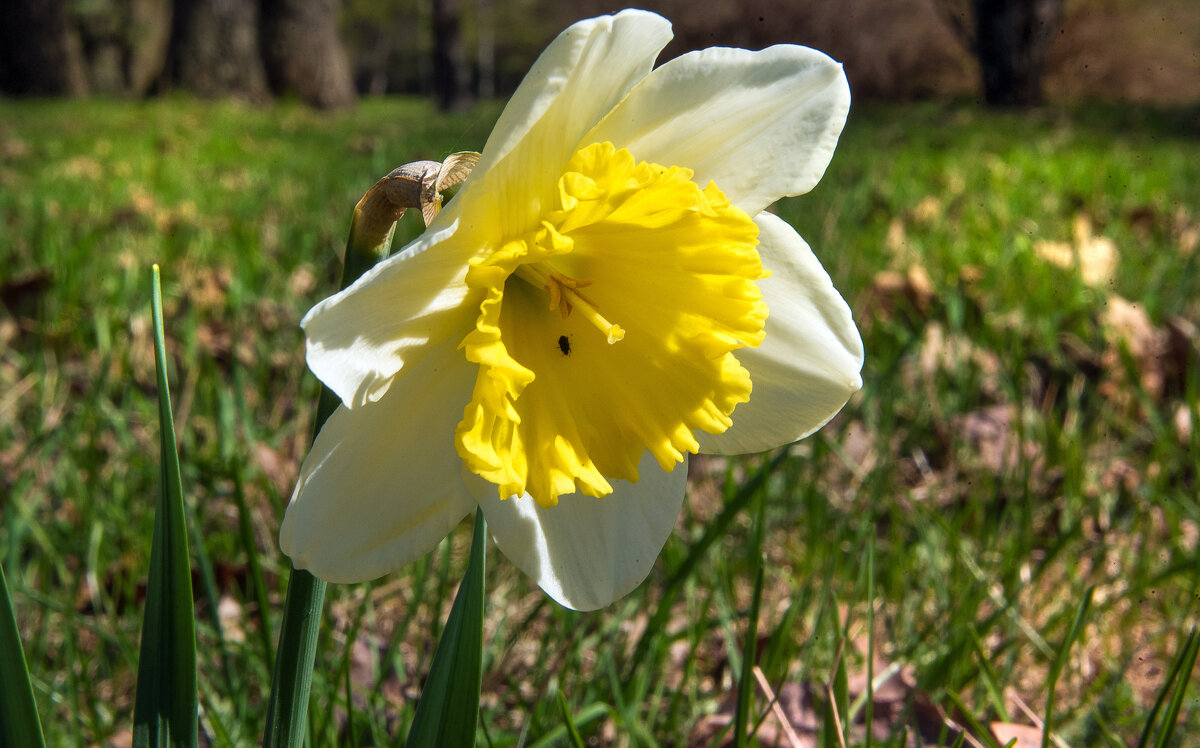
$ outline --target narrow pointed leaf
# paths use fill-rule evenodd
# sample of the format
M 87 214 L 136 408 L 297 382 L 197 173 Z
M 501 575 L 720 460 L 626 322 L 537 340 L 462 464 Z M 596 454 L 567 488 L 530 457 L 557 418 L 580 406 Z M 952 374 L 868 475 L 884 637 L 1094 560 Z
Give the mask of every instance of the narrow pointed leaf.
M 410 728 L 406 746 L 473 746 L 475 742 L 482 674 L 482 633 L 484 598 L 484 541 L 485 523 L 482 513 L 477 510 L 471 552 L 467 571 L 453 604 Z
M 849 613 L 844 628 L 837 608 L 833 607 L 830 611 L 833 619 L 833 628 L 838 631 L 838 649 L 835 657 L 831 679 L 826 691 L 826 698 L 823 704 L 823 716 L 820 745 L 826 748 L 841 748 L 846 745 L 845 736 L 845 722 L 849 713 L 848 680 L 844 658 L 844 648 L 848 640 Z
M 757 659 L 758 621 L 760 613 L 766 563 L 762 553 L 766 521 L 765 511 L 767 502 L 765 496 L 760 495 L 755 520 L 751 551 L 756 573 L 745 638 L 742 651 L 742 665 L 738 689 L 734 723 L 734 745 L 739 748 L 748 744 L 747 730 L 754 692 L 754 669 Z
M 1042 748 L 1049 748 L 1052 732 L 1052 722 L 1054 715 L 1054 706 L 1055 686 L 1060 675 L 1066 664 L 1069 653 L 1075 642 L 1081 632 L 1093 599 L 1094 585 L 1086 590 L 1066 638 L 1060 647 L 1051 665 L 1046 684 L 1047 693 L 1043 717 Z
M 868 727 L 865 731 L 866 735 L 865 748 L 872 748 L 874 717 L 874 691 L 875 625 L 874 611 L 875 607 L 875 535 L 870 533 L 867 537 L 866 561 L 867 575 L 867 622 L 868 642 L 866 684 L 865 691 L 866 699 L 864 724 Z M 852 713 L 849 721 L 853 723 L 854 716 Z
M 749 716 L 753 700 L 755 678 L 754 673 L 758 635 L 757 624 L 760 613 L 764 578 L 765 560 L 760 557 L 756 572 L 755 581 L 742 654 L 742 664 L 735 712 L 734 735 L 734 745 L 740 748 L 749 744 L 747 730 L 750 721 Z
M 0 745 L 42 748 L 45 744 L 15 617 L 2 567 L 0 567 Z
M 1174 688 L 1162 720 L 1162 725 L 1155 742 L 1155 748 L 1165 748 L 1171 744 L 1174 731 L 1178 723 L 1178 719 L 1200 649 L 1200 639 L 1197 635 L 1197 630 L 1193 628 L 1173 665 L 1169 675 L 1162 688 L 1162 693 L 1156 701 L 1155 710 L 1160 706 L 1167 691 Z M 1154 722 L 1153 712 L 1147 723 L 1148 727 Z
M 168 389 L 159 269 L 153 268 L 152 308 L 161 438 L 161 466 L 160 489 L 156 510 L 139 661 L 134 714 L 134 746 L 197 746 L 198 714 L 196 649 L 190 563 L 178 456 Z
M 562 691 L 558 691 L 558 701 L 561 713 L 563 717 L 565 727 L 570 744 L 574 748 L 585 748 L 585 744 L 574 722 L 565 696 Z

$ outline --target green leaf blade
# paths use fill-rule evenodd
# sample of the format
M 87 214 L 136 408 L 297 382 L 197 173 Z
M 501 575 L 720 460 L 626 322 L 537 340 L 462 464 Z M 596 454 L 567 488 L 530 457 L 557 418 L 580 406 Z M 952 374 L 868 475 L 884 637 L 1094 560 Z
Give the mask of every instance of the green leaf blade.
M 44 747 L 45 743 L 38 714 L 13 608 L 2 566 L 0 566 L 0 745 Z
M 560 690 L 558 693 L 558 702 L 567 736 L 573 748 L 585 748 L 585 744 L 576 726 L 564 693 Z
M 478 722 L 479 700 L 482 681 L 482 651 L 484 592 L 485 521 L 481 512 L 477 510 L 471 551 L 467 572 L 456 596 L 413 719 L 405 745 L 415 747 L 439 745 L 454 746 L 473 746 Z
M 198 704 L 196 646 L 191 574 L 180 469 L 168 388 L 159 268 L 153 268 L 152 301 L 161 439 L 161 468 L 160 489 L 156 511 L 138 670 L 134 715 L 134 746 L 196 746 L 198 742 Z

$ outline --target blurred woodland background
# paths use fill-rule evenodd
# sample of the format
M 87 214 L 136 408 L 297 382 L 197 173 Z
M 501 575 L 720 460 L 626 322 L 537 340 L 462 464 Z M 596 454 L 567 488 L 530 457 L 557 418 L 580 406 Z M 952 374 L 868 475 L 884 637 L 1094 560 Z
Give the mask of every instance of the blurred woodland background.
M 616 9 L 610 0 L 579 0 L 570 4 L 541 0 L 4 0 L 0 33 L 0 93 L 9 95 L 146 97 L 181 90 L 207 97 L 232 96 L 256 102 L 292 95 L 320 108 L 348 108 L 362 95 L 417 93 L 435 96 L 443 109 L 461 109 L 475 99 L 510 93 L 549 38 L 573 21 Z M 649 0 L 640 4 L 673 20 L 677 36 L 663 57 L 716 44 L 758 48 L 783 41 L 811 45 L 844 62 L 856 97 L 893 100 L 972 95 L 992 104 L 1020 105 L 1053 100 L 1102 98 L 1164 104 L 1200 102 L 1200 3 L 1192 0 L 715 0 Z

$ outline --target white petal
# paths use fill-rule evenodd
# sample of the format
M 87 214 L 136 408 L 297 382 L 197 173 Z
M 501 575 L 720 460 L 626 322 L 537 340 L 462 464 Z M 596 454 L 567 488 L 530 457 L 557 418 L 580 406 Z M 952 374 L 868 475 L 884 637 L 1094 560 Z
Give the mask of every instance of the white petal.
M 806 193 L 818 182 L 829 163 L 849 110 L 850 92 L 841 65 L 816 50 L 791 45 L 779 45 L 757 52 L 726 48 L 712 48 L 679 56 L 651 73 L 585 138 L 586 143 L 608 140 L 631 151 L 640 160 L 692 168 L 700 185 L 715 181 L 732 202 L 753 216 L 782 196 Z
M 607 606 L 639 585 L 648 574 L 674 526 L 685 492 L 687 463 L 677 464 L 670 473 L 662 471 L 647 452 L 639 463 L 639 482 L 613 481 L 614 493 L 601 499 L 578 494 L 560 496 L 558 506 L 544 509 L 528 496 L 499 500 L 492 485 L 480 501 L 494 540 L 503 553 L 562 605 L 578 610 L 592 610 Z
M 560 128 L 575 120 L 575 126 L 543 133 L 561 141 L 558 148 L 566 147 L 569 158 L 580 137 L 606 114 L 651 68 L 659 52 L 671 38 L 670 22 L 656 14 L 637 10 L 626 10 L 614 16 L 603 16 L 578 22 L 564 30 L 539 56 L 508 103 L 489 137 L 477 170 L 483 172 L 502 159 L 540 122 L 551 120 Z
M 475 172 L 478 178 L 489 180 L 485 191 L 500 200 L 500 219 L 519 230 L 528 228 L 520 223 L 536 219 L 542 207 L 552 198 L 557 179 L 582 138 L 651 68 L 659 52 L 671 38 L 670 23 L 657 14 L 628 9 L 614 16 L 603 16 L 576 23 L 561 33 L 539 57 L 503 112 L 489 138 Z
M 465 361 L 453 341 L 437 346 L 392 387 L 384 399 L 352 410 L 340 407 L 323 427 L 305 463 L 280 531 L 280 546 L 298 568 L 309 569 L 317 577 L 333 582 L 355 582 L 375 578 L 412 561 L 431 550 L 476 504 L 461 478 L 461 462 L 454 445 L 454 431 L 472 391 L 476 368 Z
M 470 304 L 464 279 L 469 258 L 477 251 L 477 243 L 469 239 L 454 222 L 439 231 L 427 231 L 398 253 L 373 267 L 350 287 L 314 306 L 301 322 L 307 337 L 307 363 L 316 376 L 336 393 L 345 405 L 354 408 L 382 397 L 399 371 L 418 362 L 430 347 L 449 337 L 456 345 L 469 330 L 478 311 L 478 303 Z
M 862 342 L 847 305 L 804 240 L 785 221 L 771 214 L 763 213 L 755 218 L 760 230 L 760 253 L 772 276 L 759 282 L 769 309 L 765 341 L 757 348 L 741 348 L 734 354 L 750 373 L 753 387 L 750 401 L 735 407 L 732 428 L 719 435 L 697 434 L 701 453 L 737 454 L 762 451 L 798 440 L 823 426 L 861 386 L 860 372 L 864 357 Z

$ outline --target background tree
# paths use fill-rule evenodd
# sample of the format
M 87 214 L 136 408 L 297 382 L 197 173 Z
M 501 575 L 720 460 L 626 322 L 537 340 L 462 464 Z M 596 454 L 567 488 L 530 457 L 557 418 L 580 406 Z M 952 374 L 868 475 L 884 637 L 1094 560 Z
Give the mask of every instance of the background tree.
M 640 0 L 638 6 L 663 13 L 673 22 L 675 37 L 659 61 L 711 44 L 757 49 L 777 43 L 804 43 L 843 61 L 856 99 L 906 100 L 977 95 L 992 103 L 1016 105 L 1049 97 L 1061 100 L 1116 98 L 1168 104 L 1200 101 L 1200 2 L 1193 0 L 917 0 L 793 0 Z M 457 0 L 451 14 L 439 3 L 436 35 L 433 0 L 220 0 L 245 10 L 247 39 L 257 47 L 258 63 L 248 63 L 252 91 L 297 95 L 320 106 L 339 106 L 350 86 L 339 60 L 348 58 L 353 84 L 360 93 L 434 95 L 436 70 L 446 103 L 459 97 L 448 88 L 456 86 L 484 98 L 511 93 L 546 44 L 569 23 L 616 7 L 602 0 Z M 170 50 L 171 68 L 166 63 L 175 19 L 182 27 L 175 37 L 199 45 L 199 24 L 183 21 L 216 0 L 0 0 L 0 94 L 78 95 L 86 92 L 136 97 L 205 83 L 212 95 L 243 88 L 242 76 L 189 73 L 183 50 Z M 294 68 L 273 59 L 277 53 L 293 59 Z M 293 35 L 270 27 L 300 29 Z M 300 22 L 287 22 L 294 10 Z
M 470 76 L 466 64 L 461 35 L 458 0 L 432 0 L 433 56 L 433 82 L 435 98 L 441 110 L 461 110 L 470 104 L 472 98 L 470 90 Z
M 984 102 L 997 106 L 1026 106 L 1040 103 L 1043 99 L 1042 79 L 1045 71 L 1046 53 L 1063 17 L 1064 0 L 968 0 L 936 0 L 939 10 L 978 61 Z
M 15 95 L 85 95 L 89 93 L 136 96 L 179 87 L 202 96 L 235 96 L 262 102 L 274 95 L 295 94 L 308 103 L 325 109 L 353 105 L 355 96 L 349 61 L 337 33 L 340 0 L 89 0 L 83 3 L 60 0 L 0 0 L 0 93 Z
M 219 0 L 175 0 L 169 54 L 162 81 L 163 87 L 179 86 L 202 96 L 234 95 L 258 101 L 270 98 L 259 42 L 259 7 L 256 3 Z
M 165 64 L 171 30 L 172 0 L 89 0 L 81 3 L 60 3 L 73 11 L 73 24 L 81 39 L 85 66 L 91 92 L 99 94 L 145 96 L 160 76 Z
M 78 31 L 74 27 L 67 9 L 63 3 L 40 0 L 2 0 L 0 7 L 0 91 L 22 95 L 87 95 L 89 89 Z
M 353 105 L 356 99 L 348 57 L 337 34 L 337 19 L 339 8 L 338 0 L 261 0 L 261 45 L 269 83 L 273 91 L 288 91 L 296 93 L 302 100 L 320 108 L 343 108 Z

